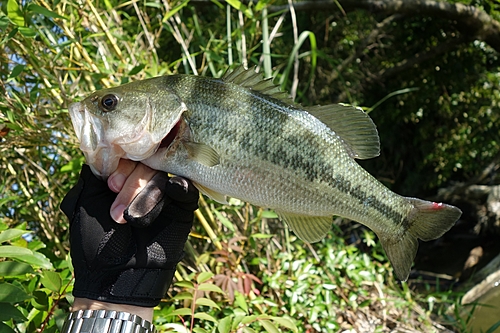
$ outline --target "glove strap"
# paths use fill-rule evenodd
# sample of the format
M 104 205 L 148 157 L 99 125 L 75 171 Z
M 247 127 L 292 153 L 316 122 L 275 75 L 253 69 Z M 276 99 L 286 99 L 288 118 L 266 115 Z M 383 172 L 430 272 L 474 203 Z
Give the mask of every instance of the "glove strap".
M 155 333 L 157 332 L 153 324 L 148 321 L 143 319 L 139 316 L 127 312 L 123 312 L 104 310 L 80 310 L 69 314 L 60 333 L 134 333 L 138 332 L 143 333 Z
M 165 295 L 175 273 L 175 266 L 172 270 L 156 269 L 129 269 L 122 272 L 113 283 L 104 290 L 98 287 L 98 283 L 92 281 L 90 274 L 88 280 L 82 275 L 75 283 L 73 294 L 76 297 L 86 298 L 113 303 L 125 304 L 146 307 L 153 307 L 157 306 Z

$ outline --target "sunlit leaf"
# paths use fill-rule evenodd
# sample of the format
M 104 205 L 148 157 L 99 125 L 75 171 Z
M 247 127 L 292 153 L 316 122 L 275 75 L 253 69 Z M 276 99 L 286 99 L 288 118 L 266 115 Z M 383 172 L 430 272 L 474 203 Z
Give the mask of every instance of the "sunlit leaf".
M 10 229 L 0 232 L 0 243 L 2 243 L 13 239 L 22 236 L 23 234 L 27 234 L 30 233 L 29 231 L 16 229 Z
M 60 291 L 62 285 L 62 281 L 60 276 L 57 272 L 51 271 L 44 271 L 41 278 L 40 282 L 47 288 L 51 290 L 51 291 L 58 292 Z
M 212 284 L 206 283 L 198 286 L 198 290 L 202 291 L 206 291 L 219 293 L 224 294 L 224 291 L 217 286 Z
M 298 332 L 298 329 L 294 322 L 291 319 L 283 317 L 271 316 L 270 318 L 273 322 L 290 330 L 293 332 Z
M 194 288 L 194 284 L 192 282 L 188 281 L 179 281 L 175 283 L 176 286 L 188 289 L 192 289 Z
M 232 222 L 231 222 L 218 211 L 216 210 L 213 211 L 217 217 L 218 220 L 225 226 L 230 230 L 233 232 L 235 232 L 235 228 Z
M 23 14 L 16 0 L 8 0 L 7 3 L 7 15 L 11 21 L 15 24 L 19 26 L 24 26 L 25 22 Z
M 166 315 L 169 316 L 187 316 L 192 314 L 191 309 L 187 308 L 179 308 L 181 309 L 177 309 Z
M 206 313 L 202 312 L 197 312 L 199 313 L 195 313 L 194 317 L 198 319 L 207 320 L 217 323 L 218 321 L 217 319 L 210 315 Z
M 236 305 L 237 305 L 247 313 L 248 313 L 248 306 L 244 295 L 237 291 L 235 291 L 235 298 L 234 300 Z
M 195 304 L 197 305 L 208 306 L 214 308 L 220 309 L 220 307 L 212 300 L 205 298 L 197 298 Z
M 197 277 L 196 279 L 198 284 L 200 284 L 205 282 L 214 276 L 215 275 L 211 272 L 201 272 Z
M 26 248 L 17 246 L 9 245 L 4 245 L 0 246 L 0 257 L 13 257 L 26 256 L 33 255 L 32 251 Z
M 180 300 L 193 299 L 193 297 L 192 293 L 188 292 L 181 292 L 170 298 L 173 300 Z
M 29 251 L 32 253 L 28 254 L 22 254 L 13 256 L 11 257 L 33 265 L 34 265 L 47 270 L 53 269 L 53 266 L 51 262 L 46 256 L 41 253 L 37 252 L 33 252 Z
M 264 328 L 266 332 L 271 333 L 279 333 L 279 331 L 276 327 L 271 321 L 267 320 L 260 320 L 259 322 L 261 323 Z

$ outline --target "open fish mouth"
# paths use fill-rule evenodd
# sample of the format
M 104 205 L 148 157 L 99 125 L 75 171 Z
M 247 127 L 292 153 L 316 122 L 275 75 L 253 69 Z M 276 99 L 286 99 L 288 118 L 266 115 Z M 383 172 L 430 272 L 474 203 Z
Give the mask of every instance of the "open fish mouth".
M 159 145 L 158 149 L 164 148 L 168 148 L 172 143 L 175 139 L 179 133 L 180 128 L 181 124 L 181 120 L 178 120 L 173 127 L 162 140 Z

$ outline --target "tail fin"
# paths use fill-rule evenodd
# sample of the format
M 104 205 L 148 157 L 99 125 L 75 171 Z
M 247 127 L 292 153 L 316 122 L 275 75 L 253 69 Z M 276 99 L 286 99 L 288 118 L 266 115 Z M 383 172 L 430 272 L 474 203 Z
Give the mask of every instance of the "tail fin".
M 453 206 L 445 204 L 426 201 L 414 198 L 405 198 L 414 206 L 403 222 L 406 229 L 403 235 L 379 235 L 382 244 L 390 261 L 393 265 L 396 276 L 402 281 L 406 281 L 409 275 L 412 263 L 415 257 L 418 247 L 418 239 L 426 241 L 436 239 L 440 237 L 451 228 L 461 215 L 461 210 Z

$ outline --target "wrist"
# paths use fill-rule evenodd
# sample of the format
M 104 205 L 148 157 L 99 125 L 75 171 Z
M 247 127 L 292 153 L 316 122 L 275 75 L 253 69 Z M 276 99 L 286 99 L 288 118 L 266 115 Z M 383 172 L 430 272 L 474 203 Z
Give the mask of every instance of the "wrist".
M 125 304 L 121 304 L 106 302 L 84 298 L 75 298 L 73 306 L 71 311 L 86 310 L 106 310 L 122 312 L 127 312 L 138 316 L 147 321 L 152 322 L 153 315 L 153 311 L 154 311 L 152 307 L 144 307 L 132 305 Z

